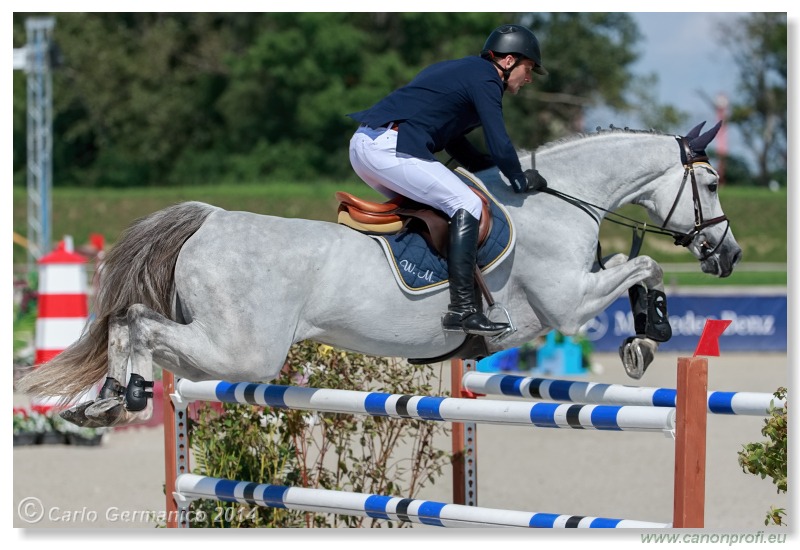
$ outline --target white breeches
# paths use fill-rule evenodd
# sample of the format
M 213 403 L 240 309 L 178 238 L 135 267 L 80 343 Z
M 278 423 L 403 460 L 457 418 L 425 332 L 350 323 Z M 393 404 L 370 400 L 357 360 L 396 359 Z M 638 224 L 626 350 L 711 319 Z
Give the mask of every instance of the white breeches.
M 408 155 L 396 152 L 397 132 L 388 128 L 381 128 L 377 130 L 362 126 L 355 132 L 350 142 L 350 161 L 355 172 L 371 187 L 390 199 L 400 195 L 443 211 L 448 217 L 452 217 L 459 209 L 465 209 L 477 219 L 481 217 L 482 203 L 478 196 L 449 169 L 440 162 L 416 158 Z

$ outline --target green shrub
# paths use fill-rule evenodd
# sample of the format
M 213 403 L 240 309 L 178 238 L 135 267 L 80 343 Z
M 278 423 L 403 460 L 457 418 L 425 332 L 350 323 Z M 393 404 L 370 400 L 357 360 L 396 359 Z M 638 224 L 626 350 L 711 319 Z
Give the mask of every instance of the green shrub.
M 289 410 L 226 404 L 221 407 L 207 405 L 200 409 L 198 419 L 190 424 L 191 444 L 195 462 L 194 474 L 288 486 L 326 489 L 414 498 L 427 483 L 434 483 L 449 459 L 449 454 L 434 447 L 434 438 L 449 434 L 449 425 L 435 422 Z M 441 394 L 441 388 L 434 388 L 427 382 L 436 378 L 433 366 L 414 366 L 392 360 L 338 351 L 328 346 L 306 341 L 292 347 L 283 372 L 274 384 L 417 395 Z M 261 507 L 251 508 L 246 504 L 200 500 L 192 503 L 194 527 L 377 527 L 394 524 L 374 519 Z
M 787 475 L 787 418 L 788 402 L 784 408 L 770 407 L 769 416 L 765 421 L 765 425 L 761 431 L 762 435 L 768 437 L 770 441 L 746 444 L 738 454 L 738 461 L 744 472 L 759 475 L 763 479 L 770 476 L 777 488 L 777 493 L 786 493 L 788 484 Z M 784 517 L 785 509 L 772 507 L 765 517 L 765 524 L 786 525 Z M 781 399 L 785 398 L 787 394 L 787 388 L 780 387 L 774 394 L 776 398 Z

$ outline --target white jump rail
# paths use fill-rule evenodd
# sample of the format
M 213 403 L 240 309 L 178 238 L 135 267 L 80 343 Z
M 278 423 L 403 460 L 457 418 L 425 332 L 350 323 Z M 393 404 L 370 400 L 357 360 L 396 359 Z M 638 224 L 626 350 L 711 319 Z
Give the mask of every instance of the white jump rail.
M 456 422 L 469 422 L 553 428 L 662 432 L 669 436 L 674 433 L 676 413 L 674 409 L 628 406 L 534 403 L 441 397 L 427 397 L 368 392 L 248 383 L 233 383 L 222 381 L 193 382 L 182 378 L 176 384 L 176 398 L 186 401 L 204 401 L 237 403 L 322 412 L 380 416 L 396 418 Z
M 168 527 L 190 527 L 189 504 L 193 499 L 204 498 L 321 512 L 357 515 L 444 526 L 475 527 L 479 526 L 572 527 L 698 528 L 704 526 L 707 362 L 704 358 L 678 358 L 678 393 L 683 396 L 676 408 L 538 403 L 397 395 L 383 393 L 320 389 L 264 384 L 177 380 L 166 370 L 164 374 L 165 426 L 165 462 Z M 189 453 L 187 405 L 196 400 L 248 404 L 323 412 L 371 415 L 464 423 L 473 422 L 580 429 L 661 431 L 676 437 L 673 522 L 669 524 L 607 518 L 502 510 L 385 496 L 280 486 L 199 476 L 189 473 Z
M 644 387 L 543 378 L 504 374 L 496 374 L 471 371 L 464 374 L 462 384 L 465 389 L 476 394 L 513 396 L 528 399 L 540 399 L 561 402 L 566 402 L 674 408 L 676 403 L 677 390 L 668 388 Z M 717 391 L 707 391 L 708 412 L 714 414 L 764 416 L 768 415 L 770 407 L 781 408 L 785 407 L 785 400 L 768 393 Z
M 450 504 L 418 499 L 412 499 L 361 493 L 294 487 L 239 481 L 188 474 L 180 474 L 175 485 L 177 499 L 184 501 L 199 499 L 210 499 L 276 508 L 366 517 L 377 519 L 407 522 L 439 527 L 486 528 L 630 528 L 641 529 L 668 528 L 671 524 L 655 523 L 624 519 L 576 516 L 547 513 L 538 513 Z

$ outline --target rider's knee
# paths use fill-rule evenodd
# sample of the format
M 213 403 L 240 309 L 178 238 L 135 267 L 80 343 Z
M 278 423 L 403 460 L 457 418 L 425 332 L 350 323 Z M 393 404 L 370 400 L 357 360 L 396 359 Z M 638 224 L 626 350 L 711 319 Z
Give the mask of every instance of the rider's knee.
M 459 198 L 460 203 L 461 203 L 459 207 L 454 210 L 460 209 L 464 209 L 477 219 L 480 220 L 481 218 L 483 208 L 483 204 L 480 198 L 473 192 L 471 191 Z

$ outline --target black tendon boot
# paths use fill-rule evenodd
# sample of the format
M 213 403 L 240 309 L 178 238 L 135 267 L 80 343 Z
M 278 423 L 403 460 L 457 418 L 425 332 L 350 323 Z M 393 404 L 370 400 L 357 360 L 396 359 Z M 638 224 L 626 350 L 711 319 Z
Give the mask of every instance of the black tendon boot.
M 451 303 L 442 320 L 443 329 L 449 331 L 462 331 L 466 333 L 487 336 L 494 336 L 508 329 L 509 325 L 505 323 L 495 323 L 488 319 L 477 306 L 474 284 L 474 271 L 476 263 L 479 226 L 479 220 L 463 209 L 459 209 L 450 221 L 449 234 L 448 261 L 450 298 Z
M 629 288 L 629 297 L 634 320 L 634 328 L 637 336 L 643 336 L 658 342 L 666 342 L 672 337 L 672 331 L 668 317 L 665 293 L 656 289 L 646 289 L 642 284 L 637 284 Z

